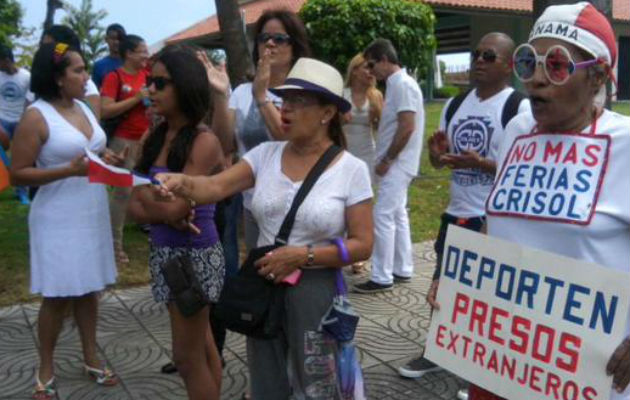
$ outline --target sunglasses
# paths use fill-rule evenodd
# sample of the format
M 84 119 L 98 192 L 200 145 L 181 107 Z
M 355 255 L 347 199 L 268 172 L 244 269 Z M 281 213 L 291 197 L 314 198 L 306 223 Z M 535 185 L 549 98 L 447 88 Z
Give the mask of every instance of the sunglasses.
M 283 105 L 289 105 L 296 108 L 302 108 L 319 104 L 319 100 L 315 97 L 306 95 L 298 94 L 284 94 L 282 97 Z
M 372 60 L 370 60 L 366 62 L 366 67 L 370 70 L 371 70 L 375 67 L 376 61 Z
M 544 56 L 537 54 L 535 48 L 531 45 L 526 43 L 518 46 L 513 55 L 513 66 L 516 77 L 523 82 L 528 82 L 533 80 L 537 65 L 542 64 L 545 75 L 552 84 L 557 85 L 562 85 L 566 83 L 570 77 L 577 69 L 586 68 L 600 63 L 602 61 L 597 59 L 580 62 L 574 62 L 568 49 L 560 45 L 555 45 L 549 48 Z
M 150 77 L 150 76 L 146 78 L 146 86 L 149 87 L 154 84 L 156 90 L 160 91 L 164 90 L 167 85 L 173 82 L 172 81 L 172 80 L 168 78 L 164 77 Z
M 480 55 L 484 62 L 490 63 L 494 63 L 497 59 L 497 55 L 495 51 L 488 49 L 490 50 L 479 51 L 481 50 L 476 50 L 471 53 L 471 61 L 473 62 L 479 59 Z
M 260 33 L 257 37 L 257 42 L 260 44 L 265 44 L 271 39 L 274 44 L 279 45 L 285 45 L 290 43 L 291 39 L 290 35 L 279 33 Z

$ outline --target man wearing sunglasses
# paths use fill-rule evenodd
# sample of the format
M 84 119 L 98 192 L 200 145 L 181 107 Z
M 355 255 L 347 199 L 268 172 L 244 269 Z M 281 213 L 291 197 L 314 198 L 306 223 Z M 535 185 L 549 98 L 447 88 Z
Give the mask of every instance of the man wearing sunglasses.
M 384 106 L 377 133 L 375 173 L 378 177 L 378 199 L 374 207 L 374 224 L 375 234 L 373 251 L 371 280 L 353 287 L 355 291 L 361 293 L 375 293 L 392 289 L 394 282 L 403 283 L 409 281 L 414 270 L 408 214 L 406 209 L 408 188 L 413 178 L 418 172 L 423 141 L 424 121 L 423 96 L 417 83 L 400 65 L 396 50 L 390 41 L 385 39 L 377 39 L 368 46 L 364 52 L 367 64 L 377 79 L 386 82 L 387 89 Z
M 439 307 L 435 301 L 440 274 L 441 259 L 448 225 L 453 224 L 476 231 L 480 231 L 485 221 L 485 203 L 493 183 L 496 166 L 495 160 L 505 126 L 513 116 L 529 109 L 529 101 L 509 86 L 511 75 L 511 56 L 514 49 L 514 43 L 510 37 L 502 33 L 494 32 L 484 36 L 471 54 L 470 80 L 473 89 L 449 100 L 443 110 L 438 131 L 428 141 L 431 164 L 436 168 L 447 167 L 453 169 L 450 188 L 451 198 L 448 206 L 441 218 L 441 226 L 434 247 L 437 254 L 437 262 L 432 284 L 426 299 L 434 309 Z M 399 375 L 408 378 L 421 378 L 425 373 L 441 369 L 437 365 L 421 356 L 399 367 Z

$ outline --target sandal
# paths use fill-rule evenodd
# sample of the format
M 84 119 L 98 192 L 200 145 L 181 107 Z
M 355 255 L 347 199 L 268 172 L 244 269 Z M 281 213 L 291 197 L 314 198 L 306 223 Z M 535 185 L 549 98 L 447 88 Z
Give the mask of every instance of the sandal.
M 130 260 L 128 256 L 124 251 L 125 250 L 119 250 L 115 252 L 115 259 L 117 264 L 129 264 L 130 262 Z
M 38 377 L 36 377 L 36 386 L 33 391 L 32 398 L 36 400 L 52 400 L 56 398 L 56 384 L 54 376 L 46 384 L 42 384 Z
M 360 274 L 364 272 L 366 268 L 365 267 L 365 262 L 357 262 L 353 264 L 352 263 L 351 269 L 352 267 L 352 273 L 355 274 Z
M 107 368 L 99 369 L 91 367 L 84 365 L 85 372 L 89 378 L 95 381 L 98 385 L 107 386 L 112 386 L 117 385 L 119 381 L 117 375 L 112 371 Z

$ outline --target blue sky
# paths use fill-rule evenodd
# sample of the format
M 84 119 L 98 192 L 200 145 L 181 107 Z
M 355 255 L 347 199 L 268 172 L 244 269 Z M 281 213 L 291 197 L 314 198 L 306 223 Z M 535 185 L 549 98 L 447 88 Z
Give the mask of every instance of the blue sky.
M 216 12 L 214 0 L 93 0 L 93 6 L 94 10 L 105 9 L 109 14 L 103 21 L 104 26 L 116 22 L 121 23 L 129 33 L 137 34 L 145 39 L 149 46 L 173 34 L 186 28 Z M 35 27 L 40 28 L 45 18 L 46 6 L 46 0 L 18 0 L 25 12 L 23 23 L 26 27 Z M 58 10 L 55 15 L 55 21 L 59 23 L 65 14 L 64 10 Z M 81 0 L 66 0 L 66 2 L 77 7 L 81 4 Z

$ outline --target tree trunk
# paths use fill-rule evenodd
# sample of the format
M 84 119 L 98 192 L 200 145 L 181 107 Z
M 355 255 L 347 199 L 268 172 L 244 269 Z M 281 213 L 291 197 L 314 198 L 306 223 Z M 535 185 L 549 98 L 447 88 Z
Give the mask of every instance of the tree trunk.
M 234 0 L 215 0 L 217 13 L 223 45 L 227 54 L 227 68 L 231 83 L 233 88 L 239 84 L 248 81 L 254 74 L 254 67 L 251 58 L 244 29 L 244 23 L 241 17 L 238 3 Z
M 51 27 L 54 23 L 54 15 L 57 9 L 62 8 L 63 4 L 60 0 L 47 0 L 46 3 L 47 10 L 46 11 L 46 17 L 43 26 L 43 31 L 45 31 Z

